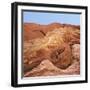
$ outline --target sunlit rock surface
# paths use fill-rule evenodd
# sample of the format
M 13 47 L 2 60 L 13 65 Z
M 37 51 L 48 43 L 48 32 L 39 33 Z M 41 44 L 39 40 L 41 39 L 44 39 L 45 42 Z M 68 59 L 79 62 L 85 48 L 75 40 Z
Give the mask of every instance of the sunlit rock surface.
M 31 23 L 33 24 L 24 24 L 24 36 L 23 53 L 23 69 L 24 77 L 42 76 L 47 76 L 64 75 L 75 75 L 80 74 L 80 27 L 78 26 L 63 24 L 54 23 L 49 25 L 43 25 L 35 24 Z

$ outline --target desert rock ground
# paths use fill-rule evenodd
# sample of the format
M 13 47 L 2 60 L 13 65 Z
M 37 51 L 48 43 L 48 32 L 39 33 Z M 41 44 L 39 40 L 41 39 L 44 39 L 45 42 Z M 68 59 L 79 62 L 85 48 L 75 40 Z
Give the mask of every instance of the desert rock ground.
M 23 65 L 24 71 L 23 69 L 24 77 L 46 76 L 50 76 L 63 75 L 79 75 L 80 73 L 80 26 L 78 26 L 66 24 L 53 23 L 48 25 L 42 25 L 31 23 L 25 23 L 23 26 L 24 31 L 23 32 L 24 43 L 23 44 Z

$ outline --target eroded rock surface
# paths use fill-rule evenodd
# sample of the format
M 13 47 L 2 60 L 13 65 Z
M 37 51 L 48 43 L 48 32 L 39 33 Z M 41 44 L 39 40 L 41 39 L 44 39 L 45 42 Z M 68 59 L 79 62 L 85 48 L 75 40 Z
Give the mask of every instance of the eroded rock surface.
M 49 29 L 45 31 L 48 31 L 46 32 L 45 32 L 44 28 L 42 32 L 40 29 L 38 33 L 42 35 L 40 36 L 35 34 L 37 33 L 36 32 L 31 35 L 36 35 L 34 38 L 34 36 L 31 37 L 30 40 L 25 39 L 24 44 L 24 50 L 23 55 L 24 60 L 23 61 L 24 71 L 24 75 L 25 77 L 34 76 L 41 76 L 58 75 L 67 75 L 67 74 L 71 75 L 76 74 L 80 74 L 80 28 L 75 26 L 68 26 L 68 25 L 64 27 L 62 24 L 61 27 L 53 29 L 49 31 Z M 26 33 L 25 34 L 26 36 Z
M 43 60 L 39 65 L 30 71 L 26 72 L 24 76 L 27 77 L 32 76 L 30 77 L 37 76 L 50 76 L 63 75 L 76 75 L 80 74 L 80 62 L 77 62 L 77 61 L 71 64 L 73 65 L 69 66 L 66 70 L 65 68 L 64 70 L 57 67 L 53 64 L 51 64 L 53 63 L 49 61 L 51 60 Z
M 72 54 L 74 59 L 80 60 L 80 44 L 74 44 L 72 47 Z
M 25 75 L 26 77 L 31 76 L 47 76 L 56 75 L 60 73 L 62 73 L 59 68 L 58 68 L 51 63 L 50 60 L 43 60 L 36 68 L 32 69 L 32 71 L 27 72 Z

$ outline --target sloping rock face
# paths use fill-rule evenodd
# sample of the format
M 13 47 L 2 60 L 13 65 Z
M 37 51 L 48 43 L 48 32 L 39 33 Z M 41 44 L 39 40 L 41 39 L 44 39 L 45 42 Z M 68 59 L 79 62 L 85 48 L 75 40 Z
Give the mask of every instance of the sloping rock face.
M 72 63 L 72 65 L 71 65 L 66 69 L 64 69 L 64 70 L 57 67 L 53 64 L 51 64 L 53 63 L 49 61 L 51 60 L 43 60 L 39 65 L 30 71 L 29 71 L 24 74 L 24 77 L 30 77 L 43 76 L 50 76 L 63 75 L 76 75 L 80 74 L 80 63 L 76 61 L 77 62 Z
M 80 26 L 79 25 L 78 26 L 75 26 L 75 25 L 69 25 L 69 24 L 52 23 L 47 25 L 40 25 L 40 24 L 35 24 L 35 23 L 24 23 L 23 28 L 24 30 L 23 30 L 24 39 L 25 41 L 31 40 L 31 39 L 35 39 L 35 38 L 42 38 L 44 35 L 43 33 L 45 33 L 46 34 L 48 31 L 51 31 L 57 28 L 58 29 L 58 28 L 64 28 L 64 29 L 67 28 L 67 29 L 73 29 L 74 31 L 75 29 L 79 29 L 80 30 Z M 43 33 L 42 33 L 43 32 Z
M 73 45 L 72 46 L 72 51 L 73 53 L 72 54 L 73 58 L 79 61 L 80 59 L 80 44 L 75 44 Z
M 27 34 L 26 36 L 27 30 L 25 25 L 24 32 L 24 38 L 23 53 L 23 65 L 24 69 L 23 74 L 24 72 L 24 77 L 42 76 L 62 75 L 67 75 L 80 74 L 80 30 L 79 26 L 68 25 L 64 24 L 66 25 L 57 24 L 56 22 L 56 24 L 52 24 L 48 26 L 44 26 L 38 25 L 35 27 L 36 26 L 32 26 L 34 29 L 30 31 L 31 30 L 28 30 L 29 35 Z M 56 28 L 54 29 L 49 28 L 53 25 L 55 25 L 52 27 Z M 42 29 L 39 30 L 37 30 L 37 27 Z M 34 30 L 33 35 L 31 32 Z M 45 28 L 49 27 L 48 29 Z M 27 26 L 29 27 L 29 25 Z M 54 26 L 56 25 L 56 27 Z M 43 30 L 42 28 L 43 26 Z M 31 28 L 27 28 L 29 29 Z M 46 31 L 44 30 L 46 29 Z M 37 33 L 36 35 L 36 31 Z M 30 36 L 31 34 L 31 38 Z
M 28 76 L 26 77 L 31 76 L 48 76 L 60 74 L 62 73 L 59 68 L 58 68 L 51 63 L 50 60 L 43 60 L 36 68 L 32 69 L 32 71 L 26 73 L 25 76 Z

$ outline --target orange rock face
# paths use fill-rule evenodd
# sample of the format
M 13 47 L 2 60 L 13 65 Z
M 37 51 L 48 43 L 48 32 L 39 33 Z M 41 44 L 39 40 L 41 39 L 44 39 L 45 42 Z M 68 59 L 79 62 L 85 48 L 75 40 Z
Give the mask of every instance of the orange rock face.
M 43 26 L 45 25 L 31 24 L 24 24 L 24 35 L 23 52 L 23 64 L 24 72 L 23 70 L 24 76 L 25 77 L 42 76 L 62 75 L 67 75 L 80 74 L 80 40 L 80 27 L 78 26 L 62 24 L 54 23 L 53 24 L 47 25 Z

